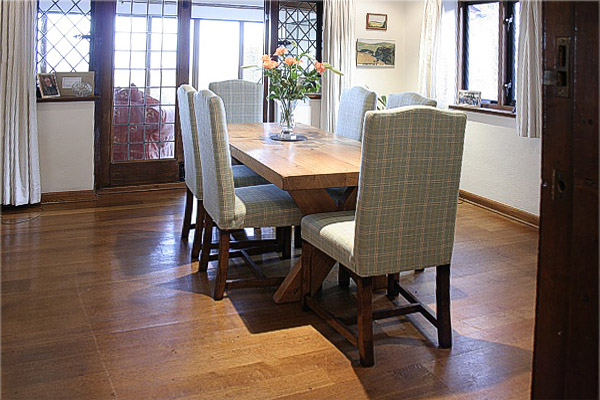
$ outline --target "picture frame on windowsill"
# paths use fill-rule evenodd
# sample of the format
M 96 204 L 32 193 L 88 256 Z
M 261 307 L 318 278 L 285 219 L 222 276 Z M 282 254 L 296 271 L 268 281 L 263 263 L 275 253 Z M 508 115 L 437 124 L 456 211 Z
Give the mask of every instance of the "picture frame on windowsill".
M 47 98 L 60 97 L 60 91 L 57 82 L 56 75 L 53 73 L 38 73 L 37 78 L 39 90 L 42 98 Z

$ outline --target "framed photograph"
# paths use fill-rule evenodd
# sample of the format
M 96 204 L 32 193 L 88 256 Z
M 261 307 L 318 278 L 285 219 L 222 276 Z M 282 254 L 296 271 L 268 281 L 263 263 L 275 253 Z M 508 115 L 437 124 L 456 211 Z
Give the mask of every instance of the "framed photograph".
M 366 20 L 366 30 L 387 30 L 387 15 L 383 14 L 367 13 Z
M 382 39 L 358 39 L 356 47 L 356 60 L 357 66 L 395 67 L 395 41 Z
M 481 92 L 479 91 L 463 90 L 459 90 L 458 95 L 458 104 L 463 105 L 475 107 L 481 107 Z
M 62 97 L 78 97 L 78 90 L 73 90 L 83 86 L 87 87 L 91 87 L 90 97 L 94 92 L 94 84 L 95 74 L 93 70 L 89 72 L 56 72 L 55 74 L 59 90 Z
M 60 92 L 58 87 L 56 78 L 55 74 L 51 73 L 38 73 L 37 78 L 39 87 L 42 98 L 58 97 L 60 96 Z

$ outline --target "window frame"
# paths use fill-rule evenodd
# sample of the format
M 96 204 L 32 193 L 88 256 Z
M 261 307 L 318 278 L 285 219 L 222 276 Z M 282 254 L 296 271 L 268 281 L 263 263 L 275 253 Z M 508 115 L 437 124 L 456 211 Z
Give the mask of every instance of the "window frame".
M 266 26 L 265 22 L 255 21 L 251 21 L 235 19 L 198 18 L 191 18 L 190 25 L 193 25 L 193 37 L 191 37 L 193 44 L 190 48 L 191 52 L 190 73 L 190 81 L 193 87 L 198 88 L 199 76 L 199 68 L 200 62 L 199 58 L 200 50 L 200 24 L 204 21 L 212 21 L 235 22 L 239 24 L 238 65 L 238 74 L 237 79 L 243 79 L 243 71 L 245 51 L 244 52 L 245 30 L 245 24 L 263 24 L 263 32 Z M 249 9 L 253 8 L 247 7 Z
M 498 68 L 498 80 L 497 84 L 498 96 L 498 101 L 482 99 L 482 107 L 513 111 L 516 104 L 516 97 L 514 79 L 516 74 L 515 65 L 515 37 L 516 29 L 514 25 L 515 17 L 515 5 L 519 0 L 469 0 L 458 2 L 458 37 L 458 88 L 468 90 L 468 7 L 472 5 L 490 3 L 499 3 Z

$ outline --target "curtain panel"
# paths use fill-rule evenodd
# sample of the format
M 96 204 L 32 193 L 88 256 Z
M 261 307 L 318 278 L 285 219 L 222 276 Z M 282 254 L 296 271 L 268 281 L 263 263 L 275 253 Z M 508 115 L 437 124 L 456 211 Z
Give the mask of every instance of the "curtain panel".
M 325 0 L 323 11 L 323 61 L 328 62 L 344 74 L 339 76 L 328 71 L 322 78 L 322 90 L 320 127 L 325 130 L 334 131 L 336 124 L 336 115 L 342 90 L 351 86 L 351 76 L 354 51 L 349 50 L 355 48 L 354 39 L 355 0 Z
M 38 142 L 35 73 L 36 30 L 37 14 L 37 0 L 2 0 L 0 5 L 0 129 L 2 133 L 2 187 L 1 196 L 3 205 L 21 205 L 41 202 L 41 193 Z
M 516 118 L 516 123 L 518 134 L 523 137 L 540 138 L 542 129 L 542 20 L 542 1 L 536 1 L 522 0 L 520 8 L 520 33 L 518 47 Z
M 442 0 L 425 0 L 421 30 L 421 35 L 419 53 L 418 78 L 418 90 L 421 95 L 430 98 L 434 98 L 435 94 L 436 58 L 438 52 L 440 40 L 442 5 Z

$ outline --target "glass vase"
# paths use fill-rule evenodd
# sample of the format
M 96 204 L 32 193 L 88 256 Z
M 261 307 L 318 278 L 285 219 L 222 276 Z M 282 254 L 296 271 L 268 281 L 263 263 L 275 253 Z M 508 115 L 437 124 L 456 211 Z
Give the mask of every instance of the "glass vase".
M 277 99 L 278 104 L 280 113 L 280 124 L 281 130 L 278 137 L 283 140 L 293 140 L 297 138 L 294 132 L 295 123 L 294 118 L 294 111 L 297 104 L 297 100 L 282 99 L 284 100 Z

